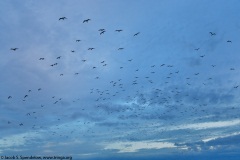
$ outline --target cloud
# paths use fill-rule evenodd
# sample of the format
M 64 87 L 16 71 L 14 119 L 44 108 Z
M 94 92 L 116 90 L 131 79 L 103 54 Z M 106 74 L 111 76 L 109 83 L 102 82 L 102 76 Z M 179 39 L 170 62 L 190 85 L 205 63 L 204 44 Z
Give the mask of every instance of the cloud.
M 134 142 L 128 141 L 130 142 L 115 142 L 103 144 L 105 150 L 117 150 L 118 153 L 134 152 L 138 152 L 139 150 L 146 149 L 154 149 L 171 148 L 175 148 L 176 146 L 172 143 L 168 142 L 152 141 L 142 141 Z

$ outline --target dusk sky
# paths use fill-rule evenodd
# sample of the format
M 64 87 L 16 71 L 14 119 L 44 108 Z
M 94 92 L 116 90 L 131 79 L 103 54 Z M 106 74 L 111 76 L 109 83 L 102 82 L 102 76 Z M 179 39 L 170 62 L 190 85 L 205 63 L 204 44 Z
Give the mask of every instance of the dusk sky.
M 240 0 L 234 0 L 58 0 L 0 0 L 0 148 L 0 156 L 11 156 L 15 155 L 30 156 L 71 156 L 73 160 L 122 159 L 129 160 L 146 159 L 199 159 L 238 160 L 240 156 L 240 27 Z

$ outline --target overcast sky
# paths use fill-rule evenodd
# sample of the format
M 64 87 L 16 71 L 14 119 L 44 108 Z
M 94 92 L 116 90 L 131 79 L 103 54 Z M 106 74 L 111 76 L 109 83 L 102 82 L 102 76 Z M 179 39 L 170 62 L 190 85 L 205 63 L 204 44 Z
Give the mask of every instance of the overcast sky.
M 0 141 L 0 155 L 47 156 L 70 156 L 74 159 L 155 159 L 159 158 L 174 159 L 210 159 L 214 157 L 218 159 L 237 159 L 240 155 L 240 98 L 240 0 L 140 0 L 136 1 L 120 0 L 46 0 L 36 1 L 0 0 L 0 7 Z

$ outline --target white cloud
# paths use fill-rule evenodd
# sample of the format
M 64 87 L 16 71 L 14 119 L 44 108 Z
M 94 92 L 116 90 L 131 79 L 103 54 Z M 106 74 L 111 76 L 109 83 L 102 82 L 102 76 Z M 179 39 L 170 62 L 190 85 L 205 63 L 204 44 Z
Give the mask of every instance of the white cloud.
M 236 132 L 226 135 L 221 135 L 217 136 L 204 139 L 201 141 L 205 142 L 205 143 L 210 141 L 213 140 L 220 138 L 224 138 L 232 136 L 240 135 L 240 132 Z
M 4 149 L 8 149 L 12 147 L 24 146 L 27 142 L 33 139 L 40 138 L 41 136 L 40 134 L 31 132 L 25 132 L 27 133 L 23 133 L 9 136 L 5 137 L 4 136 L 1 140 L 0 138 L 0 148 Z
M 168 148 L 172 148 L 177 147 L 173 144 L 175 143 L 166 142 L 148 141 L 144 141 L 134 142 L 128 141 L 130 142 L 117 142 L 109 143 L 105 144 L 105 145 L 104 149 L 107 150 L 114 150 L 114 149 L 118 150 L 118 153 L 133 152 L 138 152 L 138 150 L 145 149 L 157 149 Z
M 181 125 L 169 128 L 169 130 L 173 130 L 186 129 L 190 129 L 199 130 L 206 129 L 217 128 L 228 127 L 238 125 L 240 124 L 240 120 L 238 119 L 234 120 L 226 121 L 210 122 L 198 123 L 183 125 Z

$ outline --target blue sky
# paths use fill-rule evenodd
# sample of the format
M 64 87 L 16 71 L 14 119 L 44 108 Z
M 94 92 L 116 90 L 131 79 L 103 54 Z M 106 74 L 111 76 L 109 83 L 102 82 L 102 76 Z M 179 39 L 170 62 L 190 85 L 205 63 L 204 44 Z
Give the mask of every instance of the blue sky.
M 240 155 L 240 111 L 239 104 L 240 88 L 239 39 L 240 29 L 240 2 L 236 0 L 194 0 L 171 0 L 151 1 L 103 0 L 96 1 L 90 0 L 51 0 L 33 1 L 1 0 L 0 5 L 0 26 L 1 30 L 0 43 L 0 74 L 0 155 L 6 155 L 71 156 L 75 159 L 183 159 L 237 159 Z M 99 29 L 105 29 L 101 35 Z M 64 20 L 58 19 L 65 16 Z M 88 22 L 82 22 L 90 18 Z

